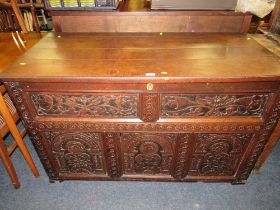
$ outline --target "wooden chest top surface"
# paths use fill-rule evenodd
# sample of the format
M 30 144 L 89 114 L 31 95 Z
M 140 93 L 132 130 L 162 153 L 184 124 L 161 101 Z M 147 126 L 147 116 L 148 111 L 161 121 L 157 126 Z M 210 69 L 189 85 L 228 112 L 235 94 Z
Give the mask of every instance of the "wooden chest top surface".
M 280 79 L 280 63 L 279 59 L 259 44 L 252 38 L 248 35 L 228 34 L 218 35 L 220 34 L 146 34 L 106 33 L 88 34 L 60 34 L 50 33 L 17 60 L 8 68 L 0 74 L 2 80 L 16 79 L 38 78 L 42 79 L 49 78 L 53 79 L 62 78 L 109 78 L 130 77 L 145 78 L 148 76 L 153 76 L 157 79 L 180 78 L 194 78 L 198 79 L 209 78 L 218 78 L 222 79 L 231 78 L 237 78 L 243 80 L 250 78 L 269 78 Z

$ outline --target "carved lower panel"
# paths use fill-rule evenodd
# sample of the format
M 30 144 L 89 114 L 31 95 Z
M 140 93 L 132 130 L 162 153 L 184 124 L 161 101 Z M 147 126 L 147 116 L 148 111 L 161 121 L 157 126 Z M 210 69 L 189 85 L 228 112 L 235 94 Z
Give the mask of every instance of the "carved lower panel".
M 107 170 L 108 175 L 112 178 L 117 178 L 121 176 L 122 174 L 122 168 L 120 146 L 120 135 L 117 133 L 104 133 L 103 136 L 104 151 L 106 160 Z
M 124 174 L 141 174 L 152 175 L 157 174 L 170 175 L 174 156 L 174 150 L 176 142 L 177 134 L 152 134 L 130 133 L 125 133 L 121 135 L 121 147 L 123 155 L 124 163 Z
M 192 160 L 191 166 L 188 175 L 197 176 L 195 175 L 204 176 L 230 176 L 234 175 L 234 173 L 245 151 L 248 144 L 252 138 L 253 134 L 197 134 L 196 141 L 195 151 L 193 155 Z
M 103 154 L 102 145 L 102 141 L 99 134 L 95 133 L 86 133 L 52 132 L 45 132 L 44 134 L 48 141 L 52 152 L 58 166 L 59 173 L 80 174 L 105 174 L 104 158 Z
M 238 183 L 247 179 L 254 165 L 277 122 L 280 115 L 280 104 L 279 99 L 273 101 L 273 94 L 269 95 L 272 109 L 268 109 L 270 105 L 261 109 L 266 109 L 264 123 L 260 120 L 251 120 L 250 123 L 242 122 L 208 123 L 202 119 L 200 123 L 170 122 L 153 122 L 157 119 L 151 110 L 145 117 L 141 110 L 140 115 L 145 123 L 119 122 L 87 122 L 83 120 L 72 122 L 63 119 L 55 121 L 47 121 L 32 117 L 36 115 L 26 98 L 29 93 L 24 93 L 20 83 L 5 83 L 11 97 L 26 127 L 38 154 L 51 180 L 60 178 L 57 172 L 69 174 L 71 178 L 78 179 L 91 178 L 94 174 L 105 179 L 115 178 L 120 179 L 126 179 L 130 177 L 144 178 L 150 179 L 148 175 L 154 175 L 151 179 L 167 179 L 172 180 L 171 175 L 178 180 L 186 180 L 198 177 L 203 176 L 208 180 L 227 180 L 233 180 Z M 245 116 L 262 116 L 262 111 L 250 112 L 254 109 L 240 109 Z M 143 103 L 137 109 L 143 108 Z M 216 116 L 230 116 L 226 114 Z M 122 174 L 129 175 L 122 178 Z M 85 116 L 83 111 L 80 116 Z M 205 117 L 211 116 L 205 113 Z M 107 173 L 109 177 L 102 175 Z M 158 95 L 156 94 L 144 94 L 148 95 Z M 254 99 L 256 104 L 260 103 Z M 141 95 L 141 101 L 144 101 Z
M 161 97 L 161 117 L 180 117 L 187 116 L 191 117 L 210 116 L 220 117 L 227 116 L 254 116 L 258 117 L 262 116 L 266 104 L 268 100 L 269 96 L 268 94 L 252 95 L 172 95 L 162 94 Z
M 159 114 L 159 110 L 158 94 L 141 94 L 141 105 L 142 103 L 141 112 L 141 119 L 145 122 L 153 122 L 157 121 L 159 117 L 158 112 Z
M 39 94 L 31 93 L 30 97 L 35 109 L 38 116 L 49 116 L 47 115 L 56 116 L 84 116 L 107 117 L 138 117 L 138 95 L 134 94 L 119 95 L 113 94 L 105 94 L 75 95 L 49 94 Z

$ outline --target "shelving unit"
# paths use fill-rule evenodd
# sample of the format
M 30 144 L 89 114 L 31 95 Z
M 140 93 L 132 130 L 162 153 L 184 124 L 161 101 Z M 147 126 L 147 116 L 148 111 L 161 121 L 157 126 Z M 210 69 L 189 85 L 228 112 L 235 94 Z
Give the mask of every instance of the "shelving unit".
M 25 0 L 20 0 L 22 1 L 18 1 L 18 5 L 22 13 L 27 30 L 28 31 L 33 31 L 50 30 L 53 28 L 50 26 L 48 26 L 49 21 L 48 21 L 46 16 L 45 15 L 44 5 L 43 1 L 39 0 L 33 0 L 33 2 Z M 17 31 L 21 30 L 20 25 L 19 27 L 18 21 L 9 3 L 3 2 L 0 6 L 0 31 L 6 32 L 11 31 Z M 35 22 L 34 18 L 36 18 Z
M 45 3 L 46 9 L 51 10 L 110 10 L 117 9 L 117 8 L 119 4 L 119 0 L 45 0 Z

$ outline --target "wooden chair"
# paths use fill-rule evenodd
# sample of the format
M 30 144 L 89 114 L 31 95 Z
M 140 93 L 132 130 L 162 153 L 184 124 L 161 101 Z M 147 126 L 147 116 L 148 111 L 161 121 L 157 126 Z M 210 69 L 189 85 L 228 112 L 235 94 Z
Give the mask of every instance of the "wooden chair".
M 35 177 L 39 177 L 39 173 L 26 146 L 22 138 L 23 138 L 26 133 L 25 127 L 23 130 L 19 131 L 16 124 L 19 120 L 19 117 L 13 104 L 5 89 L 4 85 L 1 85 L 0 88 L 1 93 L 0 96 L 0 114 L 1 112 L 0 119 L 0 157 L 8 173 L 15 188 L 19 188 L 20 184 L 14 167 L 10 159 L 10 156 L 17 147 L 18 146 L 26 161 L 33 173 Z M 14 139 L 13 143 L 7 148 L 7 147 L 4 141 L 4 137 L 10 132 Z

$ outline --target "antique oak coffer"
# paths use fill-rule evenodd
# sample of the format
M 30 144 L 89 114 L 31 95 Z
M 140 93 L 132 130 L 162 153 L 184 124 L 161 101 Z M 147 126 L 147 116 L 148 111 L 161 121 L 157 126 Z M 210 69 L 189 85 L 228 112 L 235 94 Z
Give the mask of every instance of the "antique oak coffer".
M 278 121 L 280 109 L 279 93 L 280 83 L 280 60 L 247 35 L 225 34 L 221 35 L 213 34 L 137 34 L 59 34 L 50 33 L 0 75 L 27 128 L 36 150 L 51 181 L 60 180 L 132 180 L 230 182 L 237 184 L 246 180 L 263 150 Z

